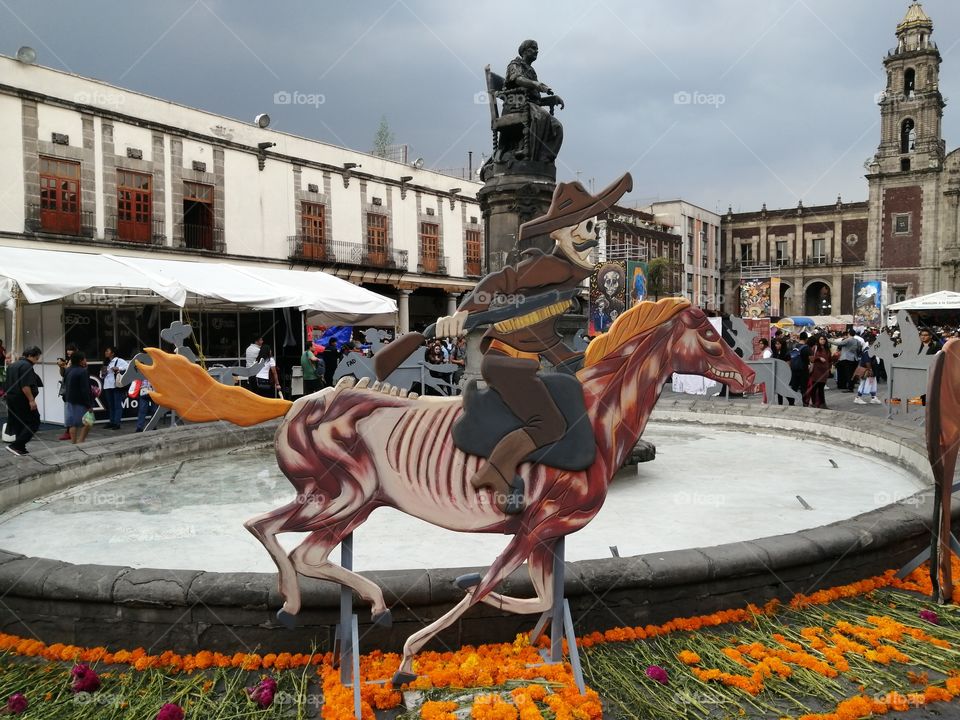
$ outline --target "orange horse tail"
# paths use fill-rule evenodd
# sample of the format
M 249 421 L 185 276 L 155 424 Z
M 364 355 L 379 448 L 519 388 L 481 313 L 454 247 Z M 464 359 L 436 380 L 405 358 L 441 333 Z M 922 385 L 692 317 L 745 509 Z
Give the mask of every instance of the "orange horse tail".
M 218 382 L 199 366 L 182 356 L 170 354 L 157 348 L 145 348 L 154 363 L 150 365 L 137 361 L 137 368 L 150 382 L 155 389 L 149 394 L 157 404 L 173 410 L 185 419 L 194 422 L 225 420 L 240 426 L 251 426 L 285 415 L 293 403 L 286 400 L 263 398 L 241 387 L 226 385 Z

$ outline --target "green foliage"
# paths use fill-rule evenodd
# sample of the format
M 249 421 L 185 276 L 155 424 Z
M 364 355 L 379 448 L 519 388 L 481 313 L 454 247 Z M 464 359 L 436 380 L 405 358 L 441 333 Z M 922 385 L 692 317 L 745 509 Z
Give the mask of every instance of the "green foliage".
M 655 300 L 659 300 L 660 296 L 666 292 L 669 285 L 671 265 L 668 259 L 663 257 L 656 257 L 648 263 L 647 277 L 648 289 L 649 293 L 654 295 Z
M 387 157 L 390 146 L 394 143 L 395 137 L 389 126 L 386 116 L 382 115 L 373 143 L 372 154 L 381 157 Z

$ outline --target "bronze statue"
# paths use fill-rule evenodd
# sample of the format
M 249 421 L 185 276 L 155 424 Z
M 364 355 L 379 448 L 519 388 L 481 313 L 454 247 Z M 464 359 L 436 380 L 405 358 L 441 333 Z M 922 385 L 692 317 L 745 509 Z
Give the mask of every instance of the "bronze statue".
M 555 107 L 564 108 L 563 100 L 547 85 L 539 80 L 533 65 L 538 56 L 538 44 L 529 38 L 520 45 L 517 56 L 508 66 L 505 78 L 486 70 L 487 87 L 491 113 L 491 125 L 494 135 L 494 156 L 487 162 L 502 163 L 517 161 L 552 164 L 557 156 L 563 139 L 562 123 L 554 116 Z M 497 99 L 502 102 L 502 110 L 498 109 Z

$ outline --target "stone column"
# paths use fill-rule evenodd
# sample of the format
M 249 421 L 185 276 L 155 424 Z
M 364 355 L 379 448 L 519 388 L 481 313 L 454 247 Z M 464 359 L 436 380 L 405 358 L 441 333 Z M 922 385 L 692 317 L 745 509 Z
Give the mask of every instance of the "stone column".
M 447 316 L 453 315 L 457 311 L 457 307 L 459 303 L 461 293 L 448 293 L 446 298 L 447 302 Z
M 535 245 L 548 252 L 552 247 L 554 242 L 548 238 L 541 238 L 520 245 L 518 238 L 520 224 L 545 213 L 549 207 L 555 186 L 555 168 L 540 163 L 517 163 L 517 167 L 508 170 L 495 165 L 478 194 L 478 198 L 484 222 L 485 246 L 488 271 L 500 270 L 504 265 L 515 263 L 519 252 Z
M 409 303 L 410 290 L 399 289 L 398 292 L 397 302 L 398 306 L 398 325 L 400 334 L 407 334 L 410 330 Z

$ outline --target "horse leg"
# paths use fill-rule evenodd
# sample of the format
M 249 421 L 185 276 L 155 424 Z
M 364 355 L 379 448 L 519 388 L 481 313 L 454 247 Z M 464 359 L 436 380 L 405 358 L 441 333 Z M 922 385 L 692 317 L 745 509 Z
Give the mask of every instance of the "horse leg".
M 556 543 L 556 539 L 541 545 L 537 545 L 528 558 L 528 572 L 535 591 L 535 598 L 520 598 L 508 596 L 493 592 L 482 598 L 481 602 L 498 608 L 506 612 L 517 614 L 532 614 L 545 612 L 553 607 L 553 554 Z M 472 588 L 466 591 L 472 594 Z M 481 579 L 477 575 L 477 583 Z
M 296 571 L 286 552 L 279 543 L 276 537 L 289 517 L 300 509 L 302 502 L 296 501 L 248 520 L 243 524 L 264 546 L 274 561 L 279 571 L 279 591 L 284 600 L 284 604 L 281 613 L 286 613 L 290 616 L 294 615 L 300 610 L 301 598 Z M 283 615 L 278 614 L 279 618 L 286 623 Z
M 290 553 L 290 561 L 297 572 L 303 575 L 336 583 L 351 588 L 370 604 L 373 621 L 378 625 L 389 625 L 391 621 L 390 611 L 386 606 L 381 588 L 374 582 L 352 571 L 329 562 L 328 557 L 333 548 L 354 529 L 366 520 L 373 508 L 364 508 L 360 511 L 342 518 L 331 517 L 332 527 L 314 531 Z
M 400 666 L 392 680 L 393 687 L 398 688 L 402 685 L 413 681 L 417 677 L 412 671 L 413 658 L 420 649 L 440 632 L 453 624 L 473 605 L 482 601 L 490 593 L 492 589 L 523 563 L 529 551 L 530 538 L 515 536 L 497 560 L 487 571 L 475 590 L 466 596 L 453 608 L 437 620 L 410 636 L 405 643 Z

